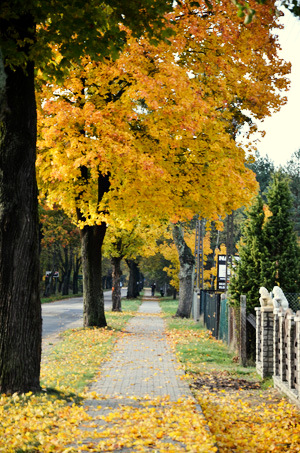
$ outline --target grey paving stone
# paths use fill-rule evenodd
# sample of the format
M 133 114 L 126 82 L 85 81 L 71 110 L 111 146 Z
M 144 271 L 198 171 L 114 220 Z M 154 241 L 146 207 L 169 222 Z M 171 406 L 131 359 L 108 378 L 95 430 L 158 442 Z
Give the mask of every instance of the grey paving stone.
M 124 397 L 157 397 L 170 396 L 170 400 L 177 400 L 181 397 L 191 395 L 187 384 L 182 379 L 183 373 L 175 356 L 167 343 L 164 331 L 164 322 L 162 318 L 151 314 L 157 314 L 161 311 L 158 302 L 154 300 L 149 300 L 142 303 L 138 315 L 129 321 L 122 339 L 117 342 L 110 360 L 101 367 L 99 380 L 92 385 L 91 390 L 105 396 Z
M 128 406 L 139 409 L 148 398 L 151 405 L 151 399 L 167 397 L 171 401 L 177 401 L 181 399 L 192 397 L 188 384 L 183 378 L 184 374 L 176 357 L 167 342 L 164 326 L 164 320 L 159 316 L 160 308 L 157 300 L 146 294 L 138 314 L 128 322 L 124 334 L 117 342 L 110 358 L 101 368 L 98 380 L 91 386 L 90 391 L 97 394 L 96 399 L 85 400 L 85 407 L 93 421 L 91 430 L 88 424 L 81 428 L 88 433 L 83 445 L 96 442 L 89 438 L 89 431 L 96 429 L 100 431 L 105 427 L 105 422 L 99 418 L 123 406 Z M 118 452 L 126 453 L 133 450 L 122 447 Z M 196 404 L 197 410 L 202 413 L 200 406 Z M 152 448 L 146 448 L 142 451 L 153 451 Z M 181 451 L 186 451 L 183 443 Z M 89 451 L 83 447 L 82 453 Z M 181 442 L 172 442 L 180 446 Z M 169 442 L 170 438 L 165 440 Z

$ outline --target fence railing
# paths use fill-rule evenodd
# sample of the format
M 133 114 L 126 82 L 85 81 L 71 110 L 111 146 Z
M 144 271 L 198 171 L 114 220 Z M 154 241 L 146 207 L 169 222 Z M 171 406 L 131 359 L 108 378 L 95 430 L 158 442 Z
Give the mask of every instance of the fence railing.
M 299 405 L 300 403 L 300 311 L 294 312 L 288 305 L 287 300 L 282 292 L 278 295 L 275 287 L 269 297 L 260 299 L 261 306 L 256 309 L 256 367 L 258 372 L 262 377 L 273 376 L 274 385 L 284 393 L 294 402 Z
M 193 310 L 193 316 L 195 321 L 202 320 L 206 328 L 211 331 L 214 337 L 221 340 L 225 343 L 232 346 L 233 348 L 237 348 L 237 337 L 236 333 L 237 329 L 236 322 L 236 314 L 233 309 L 229 305 L 225 295 L 211 291 L 201 290 L 199 294 L 195 293 L 194 295 Z

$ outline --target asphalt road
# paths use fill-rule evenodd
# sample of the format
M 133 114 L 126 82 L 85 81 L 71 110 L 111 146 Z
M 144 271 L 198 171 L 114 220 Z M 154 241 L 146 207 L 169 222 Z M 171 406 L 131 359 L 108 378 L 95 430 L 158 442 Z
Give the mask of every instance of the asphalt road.
M 50 303 L 42 304 L 43 332 L 42 337 L 44 339 L 55 334 L 58 334 L 63 331 L 72 328 L 82 327 L 83 317 L 83 297 L 78 297 Z M 111 291 L 104 292 L 105 310 L 111 310 L 112 304 Z M 127 293 L 127 288 L 122 288 L 122 297 L 125 297 Z

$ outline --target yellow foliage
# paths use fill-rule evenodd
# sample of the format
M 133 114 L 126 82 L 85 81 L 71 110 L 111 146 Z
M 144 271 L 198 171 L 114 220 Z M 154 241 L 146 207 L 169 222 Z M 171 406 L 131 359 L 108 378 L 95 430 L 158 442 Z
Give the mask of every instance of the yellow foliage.
M 107 221 L 131 219 L 135 217 L 170 220 L 187 220 L 200 211 L 202 217 L 218 221 L 219 217 L 249 202 L 257 187 L 253 173 L 245 167 L 246 160 L 244 150 L 236 145 L 234 125 L 241 110 L 249 110 L 255 118 L 262 119 L 285 102 L 278 89 L 285 89 L 288 84 L 286 77 L 290 67 L 277 56 L 277 42 L 269 30 L 276 29 L 275 9 L 269 5 L 255 3 L 256 20 L 243 27 L 230 0 L 221 3 L 213 1 L 214 14 L 191 14 L 194 8 L 189 1 L 174 4 L 174 12 L 169 15 L 174 33 L 169 44 L 163 43 L 154 46 L 144 36 L 136 41 L 126 29 L 128 44 L 116 61 L 106 59 L 98 64 L 86 56 L 79 67 L 74 66 L 62 86 L 44 85 L 39 93 L 39 150 L 37 162 L 40 191 L 47 195 L 49 204 L 56 203 L 76 219 L 76 208 L 80 210 L 84 219 L 80 226 Z M 98 199 L 99 174 L 109 175 L 110 191 Z M 85 176 L 81 170 L 88 169 Z M 203 9 L 208 8 L 203 0 Z
M 174 242 L 169 241 L 165 241 L 164 243 L 159 246 L 159 250 L 166 260 L 170 260 L 171 264 L 163 269 L 171 279 L 170 282 L 171 286 L 173 286 L 178 292 L 179 288 L 179 280 L 178 276 L 180 268 L 178 253 Z

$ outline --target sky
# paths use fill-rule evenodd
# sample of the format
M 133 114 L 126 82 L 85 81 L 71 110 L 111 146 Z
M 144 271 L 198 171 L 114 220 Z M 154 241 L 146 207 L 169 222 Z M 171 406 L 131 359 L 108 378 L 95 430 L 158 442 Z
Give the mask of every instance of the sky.
M 287 94 L 288 101 L 286 105 L 281 108 L 280 112 L 276 113 L 270 117 L 266 118 L 259 126 L 266 131 L 266 136 L 261 139 L 257 146 L 259 152 L 261 156 L 268 155 L 276 166 L 285 165 L 290 158 L 292 154 L 300 148 L 300 19 L 295 17 L 286 10 L 285 15 L 281 20 L 285 26 L 285 29 L 277 31 L 282 49 L 281 57 L 292 63 L 292 70 L 290 75 L 291 85 L 289 92 Z

